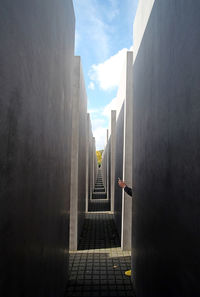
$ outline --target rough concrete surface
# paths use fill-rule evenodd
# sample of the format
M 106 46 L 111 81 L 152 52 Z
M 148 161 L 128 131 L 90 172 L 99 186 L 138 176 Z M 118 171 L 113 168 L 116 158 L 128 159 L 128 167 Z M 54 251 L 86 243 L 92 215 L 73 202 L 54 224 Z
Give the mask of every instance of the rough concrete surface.
M 62 0 L 56 1 L 50 0 L 36 1 L 19 0 L 15 2 L 8 0 L 0 0 L 0 11 L 0 118 L 0 197 L 1 201 L 0 214 L 0 256 L 1 260 L 0 271 L 0 293 L 1 297 L 10 296 L 49 297 L 62 296 L 65 288 L 67 273 L 68 237 L 69 205 L 70 165 L 71 113 L 71 77 L 73 65 L 74 39 L 74 15 L 72 2 Z
M 110 162 L 110 182 L 109 180 L 110 187 L 110 191 L 111 207 L 111 211 L 114 212 L 115 187 L 115 164 L 116 142 L 116 112 L 117 111 L 113 110 L 111 112 L 111 132 L 109 148 L 110 150 L 110 154 L 109 158 Z
M 133 261 L 132 266 L 136 273 L 136 296 L 141 297 L 182 297 L 187 296 L 198 297 L 200 293 L 199 279 L 200 275 L 200 241 L 199 237 L 200 231 L 200 202 L 199 198 L 200 188 L 199 178 L 200 174 L 200 113 L 200 90 L 199 86 L 200 76 L 200 37 L 199 33 L 200 23 L 200 1 L 177 1 L 169 0 L 167 1 L 155 1 L 134 65 L 133 84 L 134 97 L 133 110 L 133 133 L 134 139 L 133 168 L 134 180 L 136 187 L 136 196 L 133 220 Z M 143 5 L 147 4 L 143 0 Z
M 118 182 L 118 176 L 121 180 L 122 179 L 123 173 L 123 148 L 124 128 L 124 104 L 123 104 L 119 113 L 119 115 L 116 124 L 116 133 L 115 154 L 115 177 L 114 181 L 112 181 L 114 184 L 114 215 L 116 226 L 120 237 L 121 239 L 121 235 L 122 211 L 122 189 L 119 187 Z
M 87 178 L 86 180 L 88 166 L 86 158 L 87 156 L 86 152 L 87 138 L 87 97 L 86 93 L 85 86 L 80 57 L 74 57 L 73 94 L 73 101 L 72 126 L 71 167 L 71 171 L 70 212 L 70 250 L 76 250 L 78 246 L 78 243 L 82 229 L 85 211 L 86 197 L 86 192 Z
M 132 154 L 133 140 L 132 142 L 133 137 L 132 133 L 133 125 L 132 127 L 133 117 L 133 92 L 132 88 L 133 78 L 133 52 L 128 51 L 126 59 L 126 81 L 125 90 L 126 94 L 124 102 L 124 130 L 123 137 L 124 135 L 123 144 L 123 174 L 122 178 L 128 186 L 132 188 Z M 121 225 L 122 223 L 121 232 L 121 246 L 123 250 L 131 250 L 132 240 L 132 199 L 125 191 L 122 191 L 122 220 Z

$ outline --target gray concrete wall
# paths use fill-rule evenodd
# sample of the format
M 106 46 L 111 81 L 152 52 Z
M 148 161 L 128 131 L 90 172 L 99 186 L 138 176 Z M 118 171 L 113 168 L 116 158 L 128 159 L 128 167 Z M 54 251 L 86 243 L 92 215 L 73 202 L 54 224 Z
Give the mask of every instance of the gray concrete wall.
M 115 222 L 118 232 L 118 233 L 121 238 L 122 213 L 122 190 L 118 185 L 118 176 L 121 180 L 122 179 L 123 173 L 123 153 L 124 125 L 124 104 L 123 104 L 120 111 L 116 124 L 116 133 L 115 154 L 115 174 L 114 187 L 115 191 L 114 196 L 114 214 Z
M 93 138 L 92 131 L 91 120 L 90 122 L 90 129 L 91 127 L 90 131 L 89 144 L 89 153 L 90 157 L 89 158 L 89 177 L 90 183 L 89 181 L 90 187 L 90 191 L 88 199 L 92 199 L 92 194 L 94 187 L 94 169 L 93 165 L 94 161 L 93 146 Z
M 110 199 L 109 194 L 109 175 L 108 177 L 109 173 L 109 131 L 107 128 L 106 141 L 107 139 L 106 150 L 106 165 L 105 163 L 106 168 L 105 172 L 106 176 L 105 180 L 105 184 L 107 195 L 107 199 Z
M 0 116 L 0 199 L 1 203 L 0 212 L 0 256 L 1 260 L 0 271 L 0 296 L 7 296 L 52 297 L 63 296 L 66 282 L 68 265 L 67 261 L 69 238 L 68 230 L 69 210 L 71 127 L 71 77 L 73 65 L 74 39 L 74 15 L 72 1 L 37 0 L 33 1 L 21 0 L 14 2 L 10 0 L 0 0 L 0 25 L 1 29 L 0 38 Z
M 96 157 L 96 153 L 95 138 L 93 137 L 91 120 L 90 117 L 89 113 L 88 115 L 88 127 L 87 125 L 88 133 L 88 172 L 88 195 L 87 199 L 88 201 L 92 199 L 92 195 L 94 188 L 95 180 L 95 174 L 96 167 L 95 163 Z M 88 207 L 87 210 L 88 212 Z M 87 203 L 88 205 L 88 202 Z
M 116 112 L 117 111 L 113 110 L 111 112 L 111 127 L 110 146 L 110 191 L 111 207 L 111 211 L 114 212 L 115 186 L 115 161 L 116 143 Z
M 134 183 L 136 187 L 136 196 L 133 220 L 133 268 L 136 273 L 136 291 L 137 297 L 169 297 L 199 296 L 200 258 L 199 252 L 200 246 L 200 217 L 199 213 L 200 173 L 200 113 L 200 90 L 199 86 L 200 76 L 200 37 L 199 33 L 200 23 L 200 2 L 183 0 L 179 1 L 167 0 L 169 1 L 155 1 L 153 8 L 134 63 L 134 83 L 133 132 L 134 140 L 133 167 Z M 142 4 L 146 6 L 146 0 Z
M 108 143 L 108 164 L 107 162 L 108 170 L 107 168 L 108 178 L 107 182 L 108 184 L 107 191 L 107 195 L 110 200 L 111 200 L 111 138 L 110 136 Z
M 106 143 L 103 153 L 102 158 L 101 170 L 102 168 L 102 176 L 103 182 L 105 189 L 106 194 L 108 191 L 108 168 L 109 164 L 108 166 L 109 161 L 108 158 L 109 158 L 108 154 L 108 150 L 109 142 L 108 144 L 109 139 L 108 130 L 107 128 Z M 107 198 L 108 200 L 108 196 L 107 194 Z
M 102 158 L 102 163 L 101 168 L 102 172 L 103 180 L 104 185 L 107 199 L 110 200 L 110 182 L 111 178 L 110 176 L 111 172 L 110 163 L 110 141 L 111 141 L 108 135 L 108 129 L 107 132 L 107 142 L 105 147 L 104 150 Z
M 98 167 L 96 152 L 96 141 L 94 136 L 93 139 L 93 190 L 96 182 Z
M 86 195 L 85 200 L 86 198 L 85 207 L 85 211 L 88 212 L 88 202 L 90 195 L 90 142 L 89 142 L 91 130 L 90 132 L 90 115 L 91 114 L 87 113 L 86 126 Z
M 94 169 L 93 165 L 94 161 L 94 152 L 93 145 L 94 141 L 93 140 L 92 127 L 90 118 L 90 114 L 87 114 L 87 131 L 86 150 L 87 155 L 86 166 L 86 212 L 88 212 L 88 208 L 90 199 L 92 199 L 92 195 L 94 187 L 93 181 L 94 179 Z
M 86 141 L 87 113 L 87 96 L 85 87 L 85 83 L 83 74 L 82 65 L 80 68 L 80 107 L 81 113 L 80 111 L 79 128 L 79 155 L 78 159 L 79 165 L 79 171 L 78 175 L 79 181 L 78 202 L 78 214 L 79 218 L 78 223 L 79 228 L 78 231 L 78 240 L 80 237 L 83 225 L 83 223 L 85 215 L 85 211 L 86 191 L 86 165 L 87 167 L 86 160 Z
M 102 159 L 102 164 L 101 169 L 103 173 L 103 181 L 104 183 L 107 200 L 111 201 L 111 147 L 110 149 L 111 143 L 111 135 L 109 138 L 108 129 L 107 131 L 107 143 L 104 149 L 104 151 Z
M 87 177 L 87 152 L 86 148 L 87 144 L 87 97 L 86 93 L 85 86 L 80 57 L 75 57 L 74 60 L 73 92 L 73 100 L 72 127 L 71 166 L 71 177 L 70 212 L 70 250 L 77 250 L 78 246 L 78 243 L 82 229 L 86 205 L 85 206 L 86 201 Z
M 132 81 L 133 77 L 132 73 L 133 63 L 133 52 L 127 52 L 125 61 L 118 90 L 117 97 L 120 103 L 122 102 L 121 110 L 118 114 L 116 125 L 116 139 L 115 148 L 116 152 L 115 159 L 115 188 L 114 205 L 115 221 L 119 234 L 121 238 L 121 246 L 123 250 L 131 250 L 132 224 L 132 198 L 128 195 L 119 187 L 117 178 L 124 180 L 126 184 L 130 187 L 132 187 L 132 108 L 133 100 Z
M 133 52 L 127 52 L 126 61 L 126 70 L 125 89 L 124 112 L 124 130 L 123 137 L 124 135 L 123 144 L 123 174 L 122 178 L 128 186 L 132 188 L 132 139 L 133 129 L 132 131 L 133 113 L 132 111 L 133 107 L 133 92 L 132 88 L 133 80 Z M 131 250 L 132 240 L 132 202 L 133 199 L 124 191 L 122 191 L 122 220 L 121 225 L 122 223 L 121 232 L 121 246 L 123 250 Z
M 72 131 L 73 131 L 71 139 L 71 173 L 70 196 L 70 233 L 69 244 L 70 250 L 76 250 L 78 243 L 78 203 L 79 181 L 79 175 L 78 177 L 79 169 L 79 164 L 78 160 L 79 156 L 79 131 L 80 123 L 79 125 L 80 118 L 79 120 L 80 108 L 80 57 L 74 57 L 73 81 L 72 99 Z
M 102 157 L 101 170 L 102 168 L 102 178 L 105 189 L 106 192 L 107 190 L 107 143 L 106 145 L 103 152 Z
M 92 140 L 92 149 L 91 147 L 92 153 L 92 189 L 94 189 L 96 178 L 95 173 L 96 175 L 95 170 L 95 137 L 93 137 Z

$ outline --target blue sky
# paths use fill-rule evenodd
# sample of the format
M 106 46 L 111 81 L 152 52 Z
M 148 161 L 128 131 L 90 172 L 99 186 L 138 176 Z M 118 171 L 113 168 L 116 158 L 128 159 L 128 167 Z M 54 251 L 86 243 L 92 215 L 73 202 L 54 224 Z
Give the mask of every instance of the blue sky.
M 86 88 L 88 99 L 88 111 L 91 117 L 93 132 L 96 139 L 96 145 L 97 149 L 103 149 L 106 141 L 106 130 L 109 126 L 110 110 L 115 108 L 115 100 L 122 67 L 124 62 L 125 52 L 131 48 L 133 43 L 133 23 L 136 11 L 138 0 L 73 0 L 76 20 L 75 55 L 80 55 L 82 63 Z

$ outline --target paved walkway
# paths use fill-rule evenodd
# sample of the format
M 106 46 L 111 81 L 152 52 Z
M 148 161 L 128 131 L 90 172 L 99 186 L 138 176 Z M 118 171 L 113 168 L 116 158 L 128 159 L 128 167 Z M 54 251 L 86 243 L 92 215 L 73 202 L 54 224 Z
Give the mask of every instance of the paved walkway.
M 129 252 L 122 251 L 120 247 L 120 241 L 114 224 L 113 215 L 109 212 L 100 213 L 96 212 L 87 213 L 83 229 L 84 231 L 81 238 L 78 251 L 74 252 L 70 252 L 69 281 L 66 295 L 71 297 L 75 296 L 79 297 L 100 296 L 134 296 L 132 285 L 130 277 L 125 276 L 124 272 L 131 268 L 131 253 Z

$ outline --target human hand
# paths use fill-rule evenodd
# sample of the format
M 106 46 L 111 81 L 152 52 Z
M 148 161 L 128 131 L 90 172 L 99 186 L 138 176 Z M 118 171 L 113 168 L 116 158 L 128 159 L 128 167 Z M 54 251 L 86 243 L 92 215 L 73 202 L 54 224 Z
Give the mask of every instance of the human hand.
M 126 187 L 126 183 L 125 185 L 124 181 L 122 181 L 122 180 L 118 178 L 118 184 L 121 188 L 125 188 Z

